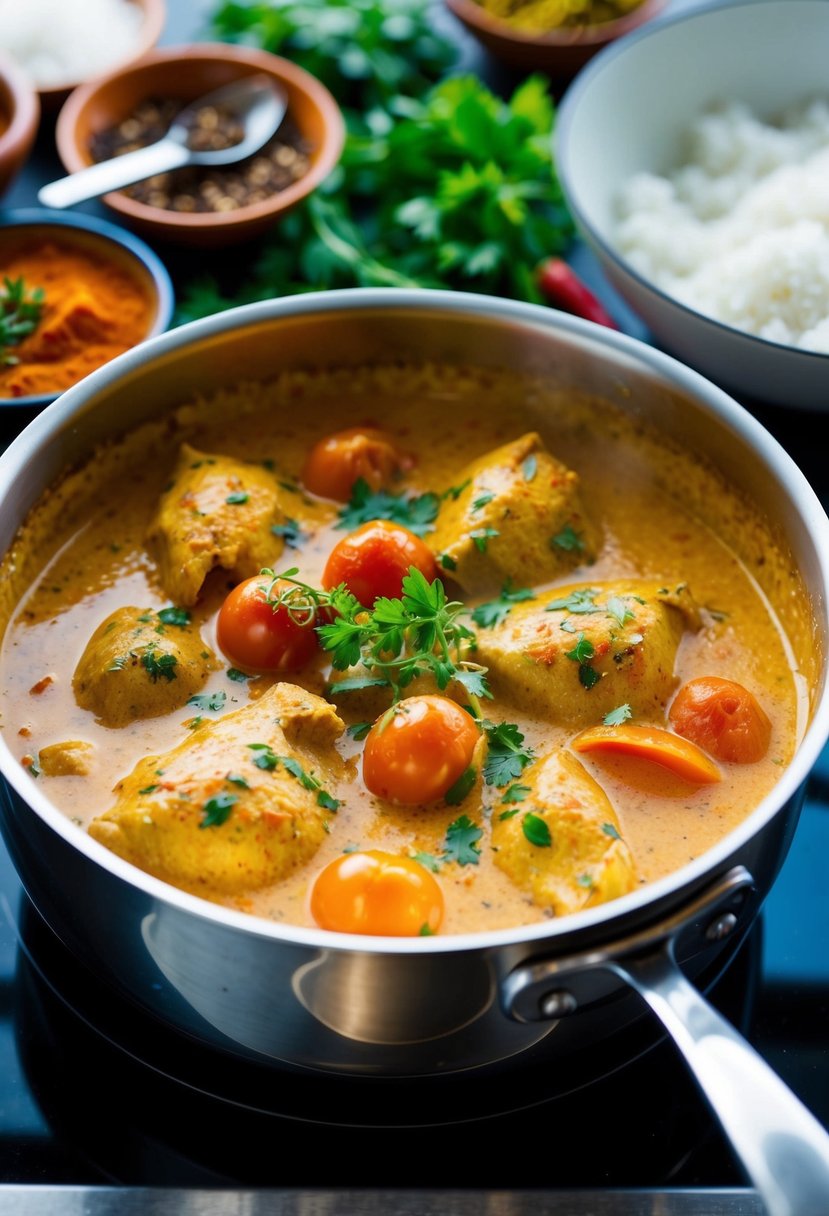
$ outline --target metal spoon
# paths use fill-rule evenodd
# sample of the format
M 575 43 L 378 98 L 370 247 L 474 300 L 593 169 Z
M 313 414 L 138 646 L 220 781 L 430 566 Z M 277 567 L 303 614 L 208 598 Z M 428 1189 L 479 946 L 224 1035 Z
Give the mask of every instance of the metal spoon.
M 164 138 L 151 145 L 93 165 L 44 186 L 38 193 L 39 202 L 50 208 L 64 208 L 163 173 L 189 165 L 213 166 L 230 164 L 253 154 L 276 132 L 287 110 L 287 95 L 273 79 L 262 73 L 242 79 L 199 98 L 180 111 Z M 242 141 L 222 150 L 197 151 L 187 146 L 191 135 L 190 124 L 195 113 L 207 106 L 229 110 L 244 128 Z

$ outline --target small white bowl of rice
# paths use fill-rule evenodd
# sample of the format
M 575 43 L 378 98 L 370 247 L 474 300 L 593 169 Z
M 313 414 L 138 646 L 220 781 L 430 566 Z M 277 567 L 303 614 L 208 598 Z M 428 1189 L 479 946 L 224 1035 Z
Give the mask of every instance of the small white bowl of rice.
M 563 192 L 578 226 L 612 284 L 647 325 L 655 342 L 742 398 L 760 403 L 829 411 L 829 8 L 828 0 L 733 0 L 687 11 L 629 36 L 594 59 L 567 90 L 559 111 L 555 151 Z

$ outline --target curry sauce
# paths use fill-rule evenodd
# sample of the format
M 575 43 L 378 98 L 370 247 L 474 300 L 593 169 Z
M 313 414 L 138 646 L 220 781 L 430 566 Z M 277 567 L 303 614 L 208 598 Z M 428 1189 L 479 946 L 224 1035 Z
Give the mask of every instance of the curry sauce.
M 2 724 L 8 744 L 58 806 L 84 830 L 114 805 L 113 789 L 138 766 L 175 748 L 227 714 L 259 700 L 278 682 L 329 697 L 331 672 L 324 655 L 299 672 L 265 674 L 235 670 L 216 642 L 216 616 L 233 582 L 225 568 L 209 572 L 189 614 L 207 655 L 199 699 L 166 713 L 110 725 L 78 703 L 72 681 L 89 640 L 111 613 L 133 607 L 152 620 L 172 603 L 161 584 L 158 556 L 147 539 L 185 442 L 202 452 L 255 464 L 271 473 L 280 499 L 285 547 L 274 568 L 298 568 L 302 580 L 317 587 L 331 549 L 345 534 L 338 505 L 305 492 L 300 479 L 307 452 L 319 438 L 350 425 L 381 426 L 410 457 L 394 493 L 436 493 L 449 503 L 463 468 L 529 433 L 538 433 L 554 459 L 576 473 L 595 545 L 572 569 L 536 583 L 538 563 L 524 568 L 519 585 L 534 598 L 511 604 L 498 625 L 474 625 L 481 654 L 492 653 L 494 698 L 483 705 L 487 720 L 514 724 L 538 761 L 557 749 L 572 759 L 571 740 L 583 726 L 601 723 L 608 712 L 599 692 L 579 719 L 549 713 L 535 685 L 510 686 L 509 663 L 498 678 L 497 638 L 533 609 L 546 613 L 561 588 L 650 585 L 662 592 L 688 588 L 697 608 L 694 627 L 680 627 L 670 670 L 659 660 L 661 685 L 653 707 L 639 706 L 634 720 L 666 728 L 671 697 L 681 685 L 698 676 L 722 676 L 751 690 L 772 723 L 766 756 L 752 764 L 719 763 L 722 781 L 697 786 L 639 758 L 584 755 L 578 760 L 604 793 L 632 857 L 636 884 L 655 880 L 697 857 L 737 825 L 775 785 L 805 726 L 808 697 L 789 638 L 809 625 L 797 617 L 799 581 L 765 521 L 711 469 L 608 403 L 562 393 L 528 379 L 449 367 L 390 367 L 316 375 L 286 374 L 270 385 L 245 385 L 181 407 L 173 417 L 150 423 L 96 453 L 85 468 L 73 471 L 35 508 L 5 562 L 8 621 L 2 653 Z M 309 886 L 324 864 L 350 850 L 373 849 L 429 859 L 446 902 L 442 933 L 473 932 L 541 921 L 554 913 L 499 866 L 492 839 L 503 816 L 502 790 L 478 781 L 459 805 L 399 806 L 369 793 L 361 780 L 361 741 L 343 733 L 334 744 L 337 763 L 325 769 L 325 788 L 338 805 L 325 819 L 320 840 L 277 881 L 229 892 L 196 877 L 180 884 L 200 896 L 273 920 L 310 925 Z M 385 690 L 369 689 L 333 697 L 346 725 L 369 721 L 386 709 Z M 480 830 L 475 849 L 461 861 L 446 851 L 447 827 L 461 815 Z M 497 598 L 500 586 L 465 595 L 444 566 L 440 572 L 449 594 L 473 606 Z M 51 745 L 74 745 L 68 773 L 41 760 Z

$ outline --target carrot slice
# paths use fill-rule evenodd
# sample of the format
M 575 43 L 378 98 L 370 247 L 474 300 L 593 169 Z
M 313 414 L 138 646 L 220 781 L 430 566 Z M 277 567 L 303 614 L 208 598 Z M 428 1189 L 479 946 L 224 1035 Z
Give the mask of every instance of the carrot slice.
M 751 692 L 736 682 L 712 676 L 693 679 L 680 689 L 670 709 L 669 716 L 672 726 L 677 733 L 691 740 L 719 759 L 731 763 L 755 763 L 764 757 L 769 747 L 772 729 L 771 721 Z
M 721 775 L 717 767 L 695 744 L 669 731 L 655 727 L 625 724 L 617 726 L 599 726 L 588 728 L 573 738 L 571 745 L 577 752 L 606 752 L 627 754 L 660 765 L 686 781 L 696 784 L 708 784 L 721 780 Z

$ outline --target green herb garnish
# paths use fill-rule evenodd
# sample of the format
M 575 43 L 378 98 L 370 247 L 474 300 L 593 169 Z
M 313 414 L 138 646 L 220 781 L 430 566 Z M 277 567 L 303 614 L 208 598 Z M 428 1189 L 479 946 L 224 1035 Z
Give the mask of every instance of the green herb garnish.
M 13 280 L 5 275 L 0 292 L 0 365 L 12 366 L 19 361 L 15 355 L 9 353 L 9 348 L 18 345 L 35 330 L 40 321 L 45 300 L 44 290 L 39 287 L 30 291 L 22 276 Z
M 203 818 L 199 824 L 199 828 L 205 828 L 219 826 L 225 823 L 229 817 L 233 807 L 238 800 L 238 796 L 230 792 L 220 792 L 207 801 L 203 808 Z
M 349 503 L 340 510 L 338 528 L 353 530 L 366 523 L 379 519 L 391 520 L 402 525 L 417 535 L 422 535 L 431 530 L 439 509 L 439 499 L 436 494 L 428 493 L 416 496 L 390 494 L 382 490 L 373 492 L 363 478 L 354 483 Z
M 164 654 L 158 655 L 153 647 L 148 647 L 141 656 L 141 662 L 154 684 L 161 678 L 165 679 L 169 682 L 177 678 L 176 670 L 177 660 L 176 656 L 171 654 Z
M 518 778 L 526 766 L 535 756 L 532 748 L 524 746 L 524 736 L 515 724 L 503 722 L 497 724 L 485 721 L 482 725 L 487 737 L 488 745 L 488 753 L 484 768 L 484 780 L 486 784 L 501 787 Z
M 474 608 L 471 615 L 474 622 L 483 628 L 491 628 L 502 622 L 510 612 L 513 604 L 533 599 L 535 594 L 531 589 L 523 588 L 513 588 L 509 579 L 504 585 L 498 597 L 491 601 L 481 604 Z
M 551 847 L 552 839 L 547 821 L 532 812 L 527 812 L 523 817 L 521 823 L 523 834 L 530 843 L 537 847 Z
M 480 855 L 480 849 L 476 844 L 483 834 L 482 829 L 476 826 L 467 816 L 463 815 L 452 823 L 447 828 L 443 860 L 448 861 L 453 861 L 462 866 L 472 864 L 479 865 Z
M 223 690 L 219 690 L 212 693 L 206 694 L 195 694 L 188 699 L 187 704 L 192 705 L 200 710 L 211 712 L 218 712 L 225 706 L 227 695 Z

